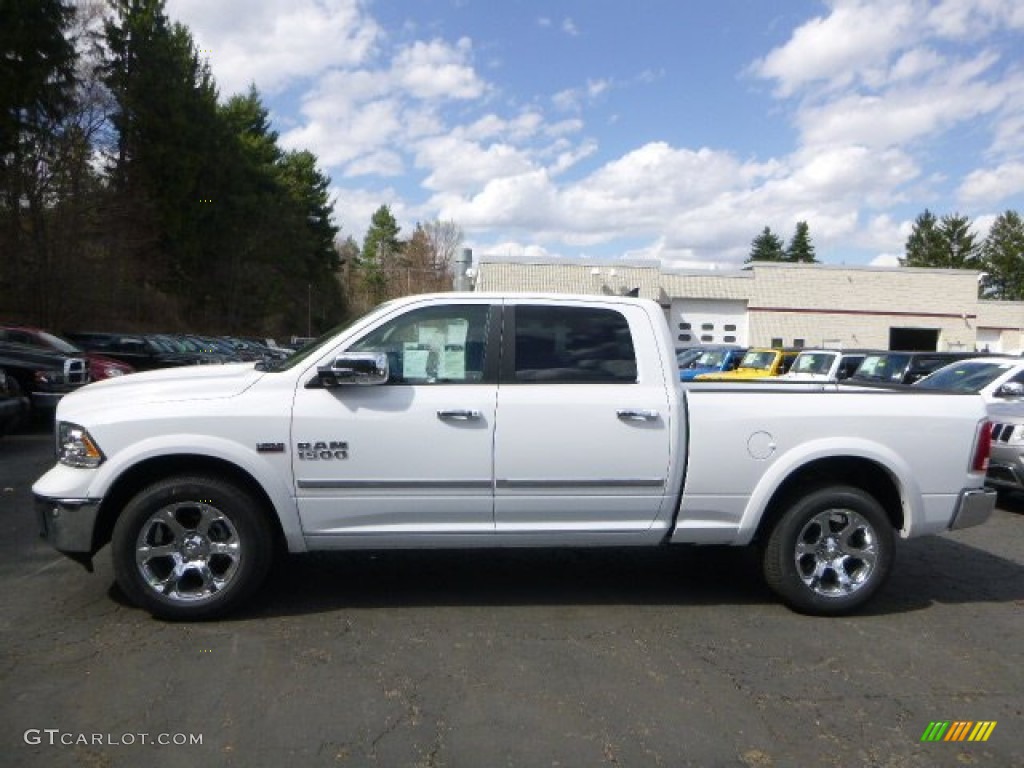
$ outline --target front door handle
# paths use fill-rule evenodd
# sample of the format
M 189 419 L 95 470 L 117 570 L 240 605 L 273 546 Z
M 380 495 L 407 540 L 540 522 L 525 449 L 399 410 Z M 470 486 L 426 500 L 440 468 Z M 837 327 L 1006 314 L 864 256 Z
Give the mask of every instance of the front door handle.
M 620 420 L 627 421 L 654 421 L 658 419 L 659 415 L 658 411 L 645 409 L 618 409 L 617 416 Z
M 482 415 L 480 411 L 469 409 L 443 409 L 437 411 L 438 418 L 442 420 L 455 420 L 462 421 L 479 420 Z

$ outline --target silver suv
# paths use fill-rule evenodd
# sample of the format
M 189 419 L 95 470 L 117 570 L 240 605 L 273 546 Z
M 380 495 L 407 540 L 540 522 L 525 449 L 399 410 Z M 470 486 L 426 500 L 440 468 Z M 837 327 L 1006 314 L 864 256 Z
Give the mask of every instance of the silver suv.
M 989 418 L 992 423 L 991 455 L 986 480 L 988 485 L 1001 490 L 1024 491 L 1024 403 L 996 403 L 989 405 Z

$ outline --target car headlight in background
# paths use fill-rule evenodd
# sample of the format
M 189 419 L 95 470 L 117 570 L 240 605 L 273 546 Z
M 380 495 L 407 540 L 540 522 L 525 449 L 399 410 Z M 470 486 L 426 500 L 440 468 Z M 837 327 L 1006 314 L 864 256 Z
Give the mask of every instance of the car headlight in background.
M 110 366 L 106 366 L 101 369 L 102 374 L 104 378 L 110 378 L 124 375 L 124 370 L 118 367 Z
M 83 427 L 69 422 L 59 422 L 57 432 L 57 458 L 58 462 L 67 466 L 78 468 L 97 468 L 105 458 L 94 440 Z

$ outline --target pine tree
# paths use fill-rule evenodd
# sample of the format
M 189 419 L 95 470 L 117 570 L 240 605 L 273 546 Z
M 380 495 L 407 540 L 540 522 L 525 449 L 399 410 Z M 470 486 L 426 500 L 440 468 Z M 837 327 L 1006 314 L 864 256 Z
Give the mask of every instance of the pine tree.
M 981 285 L 981 295 L 986 298 L 1019 301 L 1024 300 L 1024 222 L 1016 211 L 1008 210 L 997 217 L 982 247 L 981 254 L 983 274 Z
M 386 296 L 388 288 L 388 271 L 402 254 L 402 244 L 398 238 L 400 228 L 387 205 L 381 205 L 371 217 L 371 224 L 365 235 L 359 263 L 366 286 L 373 301 L 380 302 Z
M 790 262 L 811 263 L 818 263 L 815 254 L 815 249 L 811 241 L 809 233 L 809 227 L 806 221 L 801 221 L 796 224 L 795 232 L 785 253 L 785 260 Z
M 785 253 L 783 241 L 771 231 L 770 227 L 766 226 L 760 235 L 753 240 L 751 246 L 751 251 L 746 263 L 757 261 L 785 261 Z
M 23 302 L 26 310 L 51 298 L 46 282 L 54 272 L 48 215 L 52 202 L 49 178 L 61 139 L 61 124 L 74 102 L 76 52 L 66 34 L 75 14 L 72 4 L 61 0 L 0 0 L 0 254 L 0 295 Z

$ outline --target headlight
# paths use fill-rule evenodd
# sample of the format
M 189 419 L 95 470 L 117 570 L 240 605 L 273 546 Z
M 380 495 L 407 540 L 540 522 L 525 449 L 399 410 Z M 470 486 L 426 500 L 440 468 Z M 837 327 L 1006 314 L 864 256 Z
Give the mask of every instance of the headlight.
M 67 422 L 60 422 L 58 426 L 57 441 L 58 462 L 70 467 L 91 469 L 99 466 L 105 458 L 93 439 L 83 427 Z
M 103 368 L 103 373 L 106 378 L 110 378 L 120 376 L 124 374 L 124 372 L 121 368 L 111 366 Z

